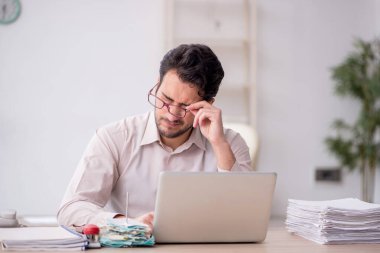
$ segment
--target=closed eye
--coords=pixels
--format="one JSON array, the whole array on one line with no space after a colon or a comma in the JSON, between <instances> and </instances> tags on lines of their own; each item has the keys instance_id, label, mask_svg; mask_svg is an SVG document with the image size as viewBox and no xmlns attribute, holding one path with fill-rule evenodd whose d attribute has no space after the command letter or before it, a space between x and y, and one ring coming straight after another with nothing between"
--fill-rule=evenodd
<instances>
[{"instance_id":1,"label":"closed eye","mask_svg":"<svg viewBox=\"0 0 380 253\"><path fill-rule=\"evenodd\" d=\"M171 104L176 101L173 100L173 99L166 95L167 94L162 93L162 94L164 97L164 99L163 99L165 103ZM178 107L180 107L184 109L185 109L185 107L189 106L189 104L183 103L177 103L179 104Z\"/></svg>"}]
</instances>

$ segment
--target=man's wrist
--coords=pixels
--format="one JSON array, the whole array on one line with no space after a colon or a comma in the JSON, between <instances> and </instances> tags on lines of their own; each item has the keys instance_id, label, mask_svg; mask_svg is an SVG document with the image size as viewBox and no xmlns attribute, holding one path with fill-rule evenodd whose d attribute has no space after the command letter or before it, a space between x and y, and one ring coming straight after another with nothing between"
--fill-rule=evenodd
<instances>
[{"instance_id":1,"label":"man's wrist","mask_svg":"<svg viewBox=\"0 0 380 253\"><path fill-rule=\"evenodd\" d=\"M236 160L234 155L231 149L230 144L226 141L212 147L216 156L217 161L217 165L219 169L226 170L228 171L231 170Z\"/></svg>"}]
</instances>

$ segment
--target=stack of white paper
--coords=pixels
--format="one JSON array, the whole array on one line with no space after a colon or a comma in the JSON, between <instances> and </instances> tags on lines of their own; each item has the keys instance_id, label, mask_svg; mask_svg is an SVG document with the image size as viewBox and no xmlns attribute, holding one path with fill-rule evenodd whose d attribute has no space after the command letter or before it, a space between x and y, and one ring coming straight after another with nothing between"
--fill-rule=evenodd
<instances>
[{"instance_id":1,"label":"stack of white paper","mask_svg":"<svg viewBox=\"0 0 380 253\"><path fill-rule=\"evenodd\" d=\"M22 227L18 228L0 228L0 239L3 250L14 250L18 251L22 250L33 251L43 251L80 250L84 250L88 242L86 236L67 229L62 227Z\"/></svg>"},{"instance_id":2,"label":"stack of white paper","mask_svg":"<svg viewBox=\"0 0 380 253\"><path fill-rule=\"evenodd\" d=\"M324 201L308 201L289 199L288 202L286 224L288 231L321 244L341 244L364 243L380 243L380 205L364 202L357 199L349 198L343 199Z\"/></svg>"}]
</instances>

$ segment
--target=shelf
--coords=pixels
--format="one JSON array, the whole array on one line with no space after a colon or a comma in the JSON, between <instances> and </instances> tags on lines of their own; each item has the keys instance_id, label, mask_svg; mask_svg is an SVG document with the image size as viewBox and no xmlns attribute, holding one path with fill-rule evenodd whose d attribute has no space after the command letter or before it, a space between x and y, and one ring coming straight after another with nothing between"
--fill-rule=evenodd
<instances>
[{"instance_id":1,"label":"shelf","mask_svg":"<svg viewBox=\"0 0 380 253\"><path fill-rule=\"evenodd\" d=\"M167 50L182 44L204 44L209 46L215 53L222 64L225 74L216 99L215 105L221 108L223 112L223 118L226 120L252 124L256 124L255 77L256 42L254 25L256 16L255 17L256 4L255 0L167 0L166 12L166 35L165 37Z\"/></svg>"},{"instance_id":2,"label":"shelf","mask_svg":"<svg viewBox=\"0 0 380 253\"><path fill-rule=\"evenodd\" d=\"M202 1L186 0L172 0L171 4L174 10L172 13L173 19L176 21L171 23L174 37L197 38L201 37L206 38L210 38L211 33L212 34L211 38L218 39L239 38L247 38L247 31L249 24L245 21L246 16L248 1L244 0L236 0L232 1L228 0L206 0Z\"/></svg>"},{"instance_id":3,"label":"shelf","mask_svg":"<svg viewBox=\"0 0 380 253\"><path fill-rule=\"evenodd\" d=\"M230 83L222 82L222 83L219 88L219 92L230 92L239 91L249 93L250 89L250 85L245 83Z\"/></svg>"},{"instance_id":4,"label":"shelf","mask_svg":"<svg viewBox=\"0 0 380 253\"><path fill-rule=\"evenodd\" d=\"M214 38L190 37L173 37L173 42L178 45L181 44L193 43L204 44L217 48L225 48L240 49L244 47L247 47L250 42L246 39L234 38L222 38L218 39Z\"/></svg>"}]
</instances>

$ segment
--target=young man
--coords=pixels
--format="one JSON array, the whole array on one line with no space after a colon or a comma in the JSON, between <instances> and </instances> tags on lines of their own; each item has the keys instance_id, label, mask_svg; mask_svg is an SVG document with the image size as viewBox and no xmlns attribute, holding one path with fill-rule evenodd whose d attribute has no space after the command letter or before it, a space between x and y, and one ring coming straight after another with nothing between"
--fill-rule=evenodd
<instances>
[{"instance_id":1,"label":"young man","mask_svg":"<svg viewBox=\"0 0 380 253\"><path fill-rule=\"evenodd\" d=\"M210 48L204 45L193 44L178 46L167 53L161 62L159 81L148 93L148 102L152 105L154 110L145 114L131 117L98 129L87 148L70 183L58 213L58 223L69 226L81 226L89 223L104 224L107 218L123 217L126 209L126 193L129 193L128 216L139 220L151 226L154 218L154 208L159 172L164 171L250 171L251 158L246 144L240 135L228 129L223 129L221 110L212 105L224 75L224 72L220 62Z\"/></svg>"}]
</instances>

